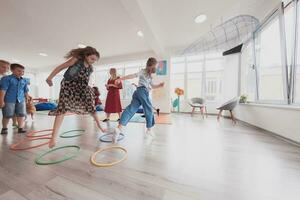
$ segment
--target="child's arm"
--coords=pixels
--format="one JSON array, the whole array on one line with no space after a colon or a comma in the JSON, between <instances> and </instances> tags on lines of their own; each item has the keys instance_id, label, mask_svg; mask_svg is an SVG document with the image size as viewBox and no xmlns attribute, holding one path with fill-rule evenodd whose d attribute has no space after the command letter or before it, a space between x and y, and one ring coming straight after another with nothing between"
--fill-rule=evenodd
<instances>
[{"instance_id":1,"label":"child's arm","mask_svg":"<svg viewBox=\"0 0 300 200\"><path fill-rule=\"evenodd\" d=\"M138 77L138 73L134 73L136 74L132 74L121 77L115 80L115 84L117 85L121 83L122 80L126 80L136 78Z\"/></svg>"},{"instance_id":2,"label":"child's arm","mask_svg":"<svg viewBox=\"0 0 300 200\"><path fill-rule=\"evenodd\" d=\"M1 108L4 107L5 103L4 102L5 95L8 88L9 88L9 84L10 82L6 79L8 78L4 77L1 79L1 83L0 98L0 106Z\"/></svg>"},{"instance_id":3,"label":"child's arm","mask_svg":"<svg viewBox=\"0 0 300 200\"><path fill-rule=\"evenodd\" d=\"M159 88L164 86L164 82L162 82L158 84L151 84L152 88L155 89Z\"/></svg>"},{"instance_id":4,"label":"child's arm","mask_svg":"<svg viewBox=\"0 0 300 200\"><path fill-rule=\"evenodd\" d=\"M0 106L1 108L4 107L4 99L6 91L4 90L0 90Z\"/></svg>"},{"instance_id":5,"label":"child's arm","mask_svg":"<svg viewBox=\"0 0 300 200\"><path fill-rule=\"evenodd\" d=\"M52 80L54 76L64 69L65 69L75 64L78 59L74 57L71 58L62 64L56 67L51 73L46 80L46 81L50 87L51 85L52 87L53 83Z\"/></svg>"}]
</instances>

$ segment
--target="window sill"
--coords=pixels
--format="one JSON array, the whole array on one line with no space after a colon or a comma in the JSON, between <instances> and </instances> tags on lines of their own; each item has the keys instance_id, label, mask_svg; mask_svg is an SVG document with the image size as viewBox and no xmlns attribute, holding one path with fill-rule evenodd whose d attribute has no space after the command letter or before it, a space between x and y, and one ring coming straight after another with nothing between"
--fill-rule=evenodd
<instances>
[{"instance_id":1,"label":"window sill","mask_svg":"<svg viewBox=\"0 0 300 200\"><path fill-rule=\"evenodd\" d=\"M299 110L300 112L300 106L292 105L285 105L273 104L269 104L257 103L252 102L248 103L239 103L240 106L250 106L265 107L269 108L282 109L295 110Z\"/></svg>"}]
</instances>

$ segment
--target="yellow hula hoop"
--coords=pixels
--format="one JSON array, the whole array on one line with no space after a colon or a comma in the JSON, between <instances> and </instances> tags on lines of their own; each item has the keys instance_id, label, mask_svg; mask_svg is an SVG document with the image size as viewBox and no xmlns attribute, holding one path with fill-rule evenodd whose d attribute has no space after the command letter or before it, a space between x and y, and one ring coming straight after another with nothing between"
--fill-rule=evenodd
<instances>
[{"instance_id":1,"label":"yellow hula hoop","mask_svg":"<svg viewBox=\"0 0 300 200\"><path fill-rule=\"evenodd\" d=\"M127 150L125 148L118 146L110 146L100 149L93 153L90 159L91 163L96 166L99 167L108 167L113 166L123 161L127 158ZM108 163L100 163L95 160L97 155L98 154L105 151L110 150L112 149L118 149L122 150L125 154L124 154L123 158L122 158L119 160L114 162Z\"/></svg>"}]
</instances>

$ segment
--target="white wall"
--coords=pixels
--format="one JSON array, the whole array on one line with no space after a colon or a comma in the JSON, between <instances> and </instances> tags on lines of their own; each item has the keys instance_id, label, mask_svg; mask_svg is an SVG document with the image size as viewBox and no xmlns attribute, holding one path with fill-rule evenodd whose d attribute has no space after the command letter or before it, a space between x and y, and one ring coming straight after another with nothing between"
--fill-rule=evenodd
<instances>
[{"instance_id":1,"label":"white wall","mask_svg":"<svg viewBox=\"0 0 300 200\"><path fill-rule=\"evenodd\" d=\"M171 109L171 105L170 88L170 61L168 58L167 63L167 75L154 76L153 82L155 83L153 84L158 84L162 82L166 83L165 84L163 88L153 89L152 94L152 98L153 106L160 109L160 112L165 113L170 113Z\"/></svg>"},{"instance_id":2,"label":"white wall","mask_svg":"<svg viewBox=\"0 0 300 200\"><path fill-rule=\"evenodd\" d=\"M293 108L290 106L282 106L277 107L269 105L249 104L240 104L234 111L238 119L253 125L272 132L289 139L300 143L300 108Z\"/></svg>"}]
</instances>

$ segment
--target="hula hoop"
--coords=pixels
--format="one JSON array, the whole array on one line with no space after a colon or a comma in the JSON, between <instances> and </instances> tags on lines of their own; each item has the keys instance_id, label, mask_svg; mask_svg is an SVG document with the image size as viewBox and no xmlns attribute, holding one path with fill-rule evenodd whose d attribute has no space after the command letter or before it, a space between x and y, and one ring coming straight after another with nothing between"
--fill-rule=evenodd
<instances>
[{"instance_id":1,"label":"hula hoop","mask_svg":"<svg viewBox=\"0 0 300 200\"><path fill-rule=\"evenodd\" d=\"M11 145L10 148L12 150L27 150L43 146L49 143L51 138L52 137L39 137L35 138L29 138L22 140L17 143ZM17 147L20 145L26 142L31 141L39 140L43 140L44 139L50 140L48 141L34 146L24 147L25 148Z\"/></svg>"},{"instance_id":2,"label":"hula hoop","mask_svg":"<svg viewBox=\"0 0 300 200\"><path fill-rule=\"evenodd\" d=\"M94 152L91 157L90 160L92 164L98 167L109 167L117 164L123 161L127 158L127 150L125 148L118 146L109 146L111 147L107 147L97 150L99 151ZM119 160L114 162L108 163L100 163L95 160L97 155L98 154L104 151L110 150L111 149L118 149L122 150L125 154L124 154L123 158L122 158Z\"/></svg>"},{"instance_id":3,"label":"hula hoop","mask_svg":"<svg viewBox=\"0 0 300 200\"><path fill-rule=\"evenodd\" d=\"M41 137L50 136L53 134L51 133L39 135L33 135L37 133L44 132L53 131L53 129L45 129L47 130L33 131L29 132L26 136L30 138L37 138Z\"/></svg>"},{"instance_id":4,"label":"hula hoop","mask_svg":"<svg viewBox=\"0 0 300 200\"><path fill-rule=\"evenodd\" d=\"M67 146L63 146L52 149L46 152L41 154L35 159L35 163L38 165L48 165L57 164L71 159L77 156L79 152L80 148L79 146L75 145L65 145ZM50 154L50 153L61 149L65 149L66 148L76 148L77 150L73 155L69 156L65 156L62 158L57 160L51 161L42 161L42 158L46 155Z\"/></svg>"},{"instance_id":5,"label":"hula hoop","mask_svg":"<svg viewBox=\"0 0 300 200\"><path fill-rule=\"evenodd\" d=\"M77 137L82 135L85 133L81 133L72 135L66 135L68 136L64 135L71 132L83 132L86 130L80 129L76 129L68 131L67 131L60 134L60 137L63 138L68 138Z\"/></svg>"},{"instance_id":6,"label":"hula hoop","mask_svg":"<svg viewBox=\"0 0 300 200\"><path fill-rule=\"evenodd\" d=\"M112 138L108 139L105 139L106 137L112 135L112 133L108 133L108 134L103 135L98 139L102 142L108 142L106 143L112 142ZM123 140L125 137L126 136L122 133L121 132L117 140L118 141Z\"/></svg>"}]
</instances>

